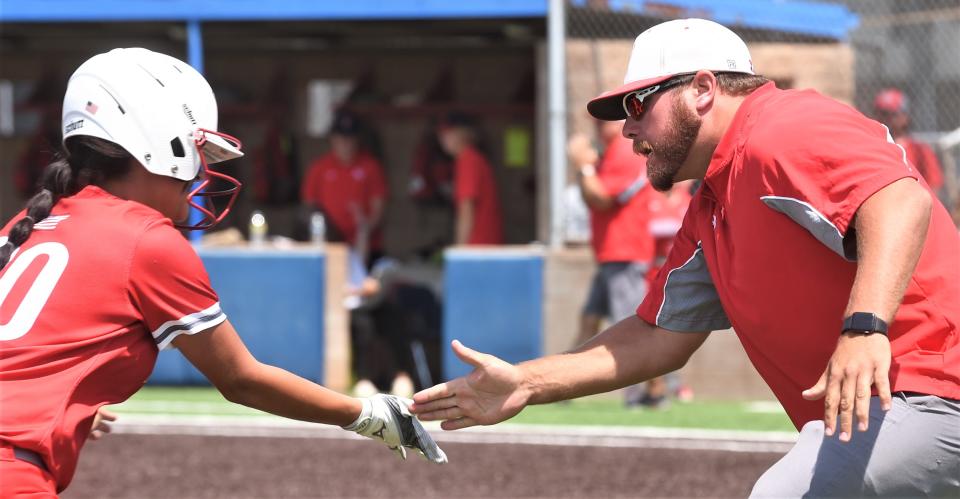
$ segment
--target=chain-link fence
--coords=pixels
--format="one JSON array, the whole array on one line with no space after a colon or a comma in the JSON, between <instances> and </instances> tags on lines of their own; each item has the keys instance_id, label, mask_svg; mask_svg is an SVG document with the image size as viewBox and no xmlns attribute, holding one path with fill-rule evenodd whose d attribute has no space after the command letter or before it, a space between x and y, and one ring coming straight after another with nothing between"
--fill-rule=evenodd
<instances>
[{"instance_id":1,"label":"chain-link fence","mask_svg":"<svg viewBox=\"0 0 960 499\"><path fill-rule=\"evenodd\" d=\"M908 104L900 107L909 115L909 135L932 146L940 160L944 182L938 193L950 208L960 201L960 53L960 1L952 0L733 1L662 0L657 2L637 0L570 0L567 11L567 47L569 131L591 133L595 130L582 105L600 92L621 84L634 38L644 30L665 20L686 17L702 17L716 20L736 31L749 45L756 70L776 81L781 88L812 88L855 107L871 117L878 117L874 100L883 89L897 89Z\"/></svg>"}]
</instances>

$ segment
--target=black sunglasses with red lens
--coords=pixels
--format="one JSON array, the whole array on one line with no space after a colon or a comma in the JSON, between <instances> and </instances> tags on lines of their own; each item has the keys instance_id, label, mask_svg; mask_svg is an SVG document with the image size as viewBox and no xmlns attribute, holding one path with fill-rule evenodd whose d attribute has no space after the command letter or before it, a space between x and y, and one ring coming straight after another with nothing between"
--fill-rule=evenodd
<instances>
[{"instance_id":1,"label":"black sunglasses with red lens","mask_svg":"<svg viewBox=\"0 0 960 499\"><path fill-rule=\"evenodd\" d=\"M635 120L639 120L644 112L644 100L657 93L673 87L688 83L693 79L693 75L686 75L673 78L662 83L648 87L625 94L622 100L622 106L627 116Z\"/></svg>"}]
</instances>

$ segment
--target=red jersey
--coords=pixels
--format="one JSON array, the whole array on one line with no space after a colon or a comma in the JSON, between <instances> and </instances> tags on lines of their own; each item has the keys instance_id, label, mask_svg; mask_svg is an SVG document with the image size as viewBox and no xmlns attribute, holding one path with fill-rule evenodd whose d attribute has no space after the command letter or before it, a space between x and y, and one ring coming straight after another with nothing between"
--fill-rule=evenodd
<instances>
[{"instance_id":1,"label":"red jersey","mask_svg":"<svg viewBox=\"0 0 960 499\"><path fill-rule=\"evenodd\" d=\"M50 217L37 223L30 237L0 272L0 440L41 454L61 491L69 484L98 407L124 401L144 384L154 367L158 349L166 346L179 334L201 332L226 320L198 255L167 218L142 204L117 198L92 185L55 204ZM0 233L1 244L13 223L23 217L21 212Z\"/></svg>"},{"instance_id":2,"label":"red jersey","mask_svg":"<svg viewBox=\"0 0 960 499\"><path fill-rule=\"evenodd\" d=\"M331 151L313 162L302 185L301 192L302 200L322 209L332 224L341 231L346 241L351 244L356 243L358 226L357 215L370 218L374 199L384 200L387 194L387 190L380 164L371 154L362 151L358 152L352 164L346 165Z\"/></svg>"},{"instance_id":3,"label":"red jersey","mask_svg":"<svg viewBox=\"0 0 960 499\"><path fill-rule=\"evenodd\" d=\"M800 392L816 383L836 347L857 266L844 238L861 203L875 192L902 178L920 179L886 129L847 106L810 91L778 90L770 83L747 96L714 153L702 186L695 194L672 251L637 314L646 321L674 331L710 331L733 326L754 366L772 389L796 427L823 417L823 401L804 401ZM910 391L960 399L960 272L960 237L943 205L935 202L922 254L889 331L892 356L890 379L892 391Z\"/></svg>"},{"instance_id":4,"label":"red jersey","mask_svg":"<svg viewBox=\"0 0 960 499\"><path fill-rule=\"evenodd\" d=\"M646 182L646 157L635 154L631 140L619 135L610 142L597 168L597 177L607 194L617 198L617 206L609 210L590 209L591 219L591 242L598 262L652 262L654 254L654 243L648 228L650 217L649 205L654 191Z\"/></svg>"},{"instance_id":5,"label":"red jersey","mask_svg":"<svg viewBox=\"0 0 960 499\"><path fill-rule=\"evenodd\" d=\"M914 165L930 186L932 190L937 191L942 187L944 183L942 171L937 156L929 145L915 140L909 137L900 137L896 141L905 151L909 162Z\"/></svg>"},{"instance_id":6,"label":"red jersey","mask_svg":"<svg viewBox=\"0 0 960 499\"><path fill-rule=\"evenodd\" d=\"M490 165L480 152L474 148L467 146L456 158L454 168L454 197L457 205L466 200L474 201L474 219L472 228L467 241L468 245L496 245L502 243L502 236L500 206L495 183Z\"/></svg>"},{"instance_id":7,"label":"red jersey","mask_svg":"<svg viewBox=\"0 0 960 499\"><path fill-rule=\"evenodd\" d=\"M669 193L662 193L655 191L650 191L649 209L650 215L649 232L653 239L655 251L653 264L647 274L646 278L649 290L660 268L666 260L672 248L674 239L680 228L691 199L690 188L687 182L675 185Z\"/></svg>"}]
</instances>

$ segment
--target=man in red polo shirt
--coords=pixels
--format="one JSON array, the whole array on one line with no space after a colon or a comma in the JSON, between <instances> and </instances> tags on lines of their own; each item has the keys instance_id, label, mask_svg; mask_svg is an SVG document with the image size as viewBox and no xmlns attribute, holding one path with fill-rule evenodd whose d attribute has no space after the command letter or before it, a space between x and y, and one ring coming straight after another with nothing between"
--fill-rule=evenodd
<instances>
[{"instance_id":1,"label":"man in red polo shirt","mask_svg":"<svg viewBox=\"0 0 960 499\"><path fill-rule=\"evenodd\" d=\"M439 125L438 136L442 148L454 158L454 196L456 216L455 235L455 245L502 245L501 213L495 180L489 163L475 145L475 125L472 118L461 113L449 113Z\"/></svg>"},{"instance_id":2,"label":"man in red polo shirt","mask_svg":"<svg viewBox=\"0 0 960 499\"><path fill-rule=\"evenodd\" d=\"M387 192L381 165L374 156L361 147L359 137L362 129L358 118L352 113L341 111L335 116L330 135L330 151L311 163L301 188L301 202L324 213L327 223L327 239L331 241L346 242L358 251L368 263L375 260L382 247L382 239L380 228Z\"/></svg>"},{"instance_id":3,"label":"man in red polo shirt","mask_svg":"<svg viewBox=\"0 0 960 499\"><path fill-rule=\"evenodd\" d=\"M747 46L731 31L711 21L685 18L656 25L636 38L624 85L592 100L587 109L601 120L627 119L623 132L647 158L648 179L661 191L685 179L702 179L666 262L637 315L621 321L575 351L512 365L454 342L454 353L477 369L473 373L415 394L415 410L423 420L442 419L445 430L495 423L516 415L524 406L602 392L662 374L683 365L713 330L734 329L754 365L800 431L797 445L758 480L751 494L756 497L960 495L960 237L948 216L883 125L813 91L782 91L754 72Z\"/></svg>"},{"instance_id":4,"label":"man in red polo shirt","mask_svg":"<svg viewBox=\"0 0 960 499\"><path fill-rule=\"evenodd\" d=\"M621 135L622 122L610 121L600 123L599 130L605 149L602 159L586 135L576 134L569 139L567 148L571 164L577 171L578 184L582 198L589 210L591 226L591 244L596 258L597 266L582 314L579 334L575 346L583 343L598 333L604 320L615 323L635 313L636 307L648 292L645 277L651 267L654 254L654 240L649 229L651 221L650 206L654 192L646 179L645 159L634 154L632 142ZM640 384L625 389L625 401L628 406L660 407L665 401L666 385L663 377L649 380L645 390Z\"/></svg>"},{"instance_id":5,"label":"man in red polo shirt","mask_svg":"<svg viewBox=\"0 0 960 499\"><path fill-rule=\"evenodd\" d=\"M914 165L935 193L939 193L944 184L942 171L938 158L930 146L911 137L909 133L910 123L908 99L898 88L887 88L877 93L874 100L874 110L876 119L888 127L893 138L905 151L909 162Z\"/></svg>"}]
</instances>

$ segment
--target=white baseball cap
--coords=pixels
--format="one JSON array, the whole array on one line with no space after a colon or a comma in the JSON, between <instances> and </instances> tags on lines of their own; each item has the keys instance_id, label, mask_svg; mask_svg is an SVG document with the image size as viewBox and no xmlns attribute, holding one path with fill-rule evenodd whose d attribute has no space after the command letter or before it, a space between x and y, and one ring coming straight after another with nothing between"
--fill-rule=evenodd
<instances>
[{"instance_id":1,"label":"white baseball cap","mask_svg":"<svg viewBox=\"0 0 960 499\"><path fill-rule=\"evenodd\" d=\"M668 21L652 27L640 34L635 40L623 85L592 99L587 106L589 113L596 118L609 121L626 119L622 101L625 94L661 83L677 75L694 73L701 70L754 74L752 62L747 46L734 32L718 23L703 19L691 18Z\"/></svg>"}]
</instances>

